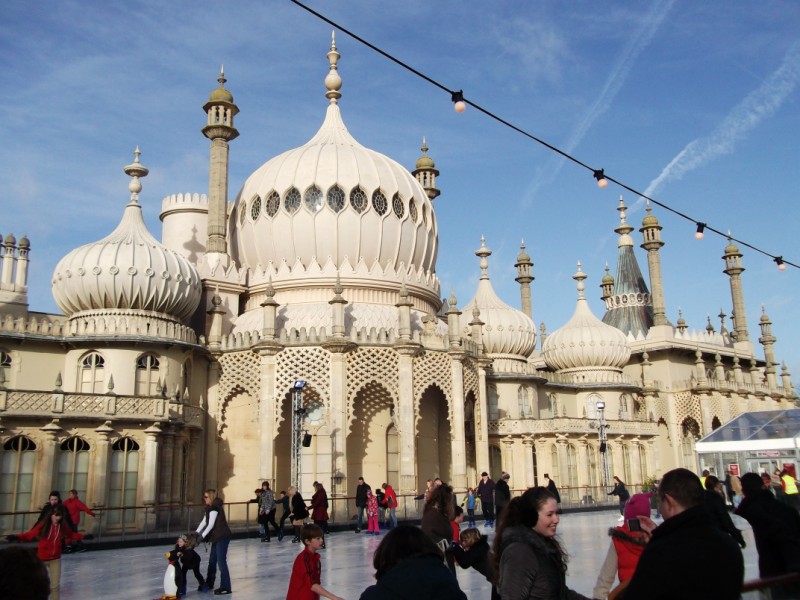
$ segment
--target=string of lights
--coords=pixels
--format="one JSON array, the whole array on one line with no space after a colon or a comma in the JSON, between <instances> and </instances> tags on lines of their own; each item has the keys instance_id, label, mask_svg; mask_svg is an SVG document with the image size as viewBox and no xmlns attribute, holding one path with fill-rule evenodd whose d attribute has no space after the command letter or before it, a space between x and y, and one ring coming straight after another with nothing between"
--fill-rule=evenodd
<instances>
[{"instance_id":1,"label":"string of lights","mask_svg":"<svg viewBox=\"0 0 800 600\"><path fill-rule=\"evenodd\" d=\"M463 113L468 105L481 113L543 146L586 170L590 171L600 188L605 188L611 182L637 196L643 198L667 211L696 225L695 239L703 239L705 231L711 232L772 259L780 270L785 270L787 265L800 269L800 265L786 259L782 256L773 254L743 240L733 237L730 232L724 232L704 222L699 221L680 211L646 194L605 173L604 169L595 169L569 153L528 132L496 114L464 97L463 90L453 90L364 39L346 28L297 0L290 1L343 33L450 95L456 112Z\"/></svg>"}]
</instances>

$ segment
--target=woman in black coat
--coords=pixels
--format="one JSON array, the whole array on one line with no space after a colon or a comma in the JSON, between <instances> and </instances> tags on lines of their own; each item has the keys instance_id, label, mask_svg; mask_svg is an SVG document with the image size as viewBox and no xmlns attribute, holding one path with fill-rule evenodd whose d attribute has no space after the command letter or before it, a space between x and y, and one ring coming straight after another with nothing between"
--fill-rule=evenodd
<instances>
[{"instance_id":1,"label":"woman in black coat","mask_svg":"<svg viewBox=\"0 0 800 600\"><path fill-rule=\"evenodd\" d=\"M300 492L293 486L288 489L288 495L290 499L290 504L291 512L289 516L295 531L295 536L291 543L300 543L300 531L305 521L309 516L308 510Z\"/></svg>"},{"instance_id":2,"label":"woman in black coat","mask_svg":"<svg viewBox=\"0 0 800 600\"><path fill-rule=\"evenodd\" d=\"M630 497L630 494L626 488L624 483L618 476L614 476L613 479L615 483L614 488L607 494L618 496L619 502L619 509L621 517L624 515L624 507Z\"/></svg>"}]
</instances>

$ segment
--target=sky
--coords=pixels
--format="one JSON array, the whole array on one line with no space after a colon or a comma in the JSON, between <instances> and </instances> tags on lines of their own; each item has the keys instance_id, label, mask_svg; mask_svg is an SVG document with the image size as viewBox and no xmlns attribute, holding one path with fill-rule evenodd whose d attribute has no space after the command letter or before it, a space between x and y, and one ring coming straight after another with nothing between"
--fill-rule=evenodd
<instances>
[{"instance_id":1,"label":"sky","mask_svg":"<svg viewBox=\"0 0 800 600\"><path fill-rule=\"evenodd\" d=\"M770 253L800 264L797 197L800 156L800 4L792 0L610 2L605 0L460 2L451 1L307 0L309 6L469 100L616 179L693 218ZM160 238L160 199L175 192L207 192L209 143L200 132L206 120L202 110L222 65L240 114L235 118L240 137L231 143L229 193L232 200L247 177L268 159L308 141L321 125L327 104L324 83L332 27L288 0L89 2L34 3L6 0L0 22L0 78L7 87L0 126L0 233L30 238L29 309L56 313L49 282L57 261L75 247L98 240L114 229L130 196L122 167L132 162L136 145L149 172L139 196L150 231ZM475 253L483 234L491 251L489 274L496 292L511 306L521 305L514 265L522 239L534 263L532 291L534 320L553 331L571 318L577 296L572 276L581 260L592 310L602 317L599 284L607 262L615 273L619 194L625 198L642 271L647 274L639 227L645 214L642 200L613 184L599 190L589 172L473 109L457 115L448 94L342 33L337 33L343 121L358 141L413 170L424 135L438 170L439 276L444 297L453 291L462 307L473 297L480 271ZM695 224L654 206L663 229L661 256L668 318L675 323L680 308L691 329L705 329L708 314L718 330L720 310L731 313L730 287L721 258L727 240L713 233L695 241ZM796 382L800 382L800 322L796 317L800 269L779 270L771 259L741 245L745 269L743 279L750 338L757 341L762 304L773 322L777 359L786 362Z\"/></svg>"}]
</instances>

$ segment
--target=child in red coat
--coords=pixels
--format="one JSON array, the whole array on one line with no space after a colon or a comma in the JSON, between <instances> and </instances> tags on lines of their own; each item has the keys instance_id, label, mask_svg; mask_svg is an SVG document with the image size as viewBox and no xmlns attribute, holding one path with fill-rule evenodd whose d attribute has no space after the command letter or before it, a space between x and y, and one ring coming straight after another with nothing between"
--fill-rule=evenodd
<instances>
[{"instance_id":1,"label":"child in red coat","mask_svg":"<svg viewBox=\"0 0 800 600\"><path fill-rule=\"evenodd\" d=\"M48 570L50 581L50 600L59 600L59 595L61 566L60 562L63 543L85 539L92 539L92 535L84 535L74 532L65 521L66 509L62 506L56 505L45 518L39 521L30 531L16 535L6 535L8 541L13 542L17 541L28 542L38 538L37 556L43 561Z\"/></svg>"},{"instance_id":2,"label":"child in red coat","mask_svg":"<svg viewBox=\"0 0 800 600\"><path fill-rule=\"evenodd\" d=\"M323 533L322 528L315 524L302 526L300 537L305 548L295 559L287 593L286 600L319 600L320 596L333 600L343 600L324 588L321 584L321 561L318 551L322 548L323 540Z\"/></svg>"}]
</instances>

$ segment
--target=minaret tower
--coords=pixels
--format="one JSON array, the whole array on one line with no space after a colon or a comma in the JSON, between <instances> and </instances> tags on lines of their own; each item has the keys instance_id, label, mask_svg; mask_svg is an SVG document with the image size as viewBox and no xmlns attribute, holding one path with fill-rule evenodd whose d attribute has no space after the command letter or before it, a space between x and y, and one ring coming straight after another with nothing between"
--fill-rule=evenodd
<instances>
[{"instance_id":1,"label":"minaret tower","mask_svg":"<svg viewBox=\"0 0 800 600\"><path fill-rule=\"evenodd\" d=\"M648 268L650 277L651 296L653 309L654 326L669 325L666 315L663 282L659 250L664 246L660 233L662 229L656 217L652 214L649 199L646 208L647 213L642 222L642 227L639 231L643 234L644 242L640 246L647 251Z\"/></svg>"},{"instance_id":2,"label":"minaret tower","mask_svg":"<svg viewBox=\"0 0 800 600\"><path fill-rule=\"evenodd\" d=\"M530 257L525 251L526 247L522 239L519 253L515 265L518 274L515 280L521 285L521 310L533 320L531 293L530 283L536 278L532 274L532 270L533 264Z\"/></svg>"},{"instance_id":3,"label":"minaret tower","mask_svg":"<svg viewBox=\"0 0 800 600\"><path fill-rule=\"evenodd\" d=\"M432 158L427 155L428 147L424 136L421 147L422 155L416 162L416 168L411 174L417 179L425 191L431 202L440 195L440 190L436 188L436 178L439 174L439 171L435 169L435 164Z\"/></svg>"},{"instance_id":4,"label":"minaret tower","mask_svg":"<svg viewBox=\"0 0 800 600\"><path fill-rule=\"evenodd\" d=\"M762 304L762 314L760 318L760 322L761 336L758 341L763 345L766 365L765 372L768 383L773 389L777 384L777 372L776 367L779 363L775 360L774 345L778 339L772 333L772 323L765 311L765 308Z\"/></svg>"},{"instance_id":5,"label":"minaret tower","mask_svg":"<svg viewBox=\"0 0 800 600\"><path fill-rule=\"evenodd\" d=\"M730 277L730 285L734 315L735 313L734 327L736 335L736 344L745 343L752 352L752 345L749 341L749 337L746 319L746 313L741 279L741 275L745 269L742 265L742 254L737 246L733 242L732 238L728 238L729 243L725 248L723 258L726 268L722 271Z\"/></svg>"},{"instance_id":6,"label":"minaret tower","mask_svg":"<svg viewBox=\"0 0 800 600\"><path fill-rule=\"evenodd\" d=\"M229 142L240 135L234 126L234 116L240 111L234 103L232 94L224 86L226 81L222 67L218 79L219 87L211 92L209 99L203 108L207 115L207 124L202 130L203 135L211 140L209 174L209 182L208 235L206 249L207 254L225 255L222 261L227 267L227 241L226 237L227 221L228 187Z\"/></svg>"}]
</instances>

